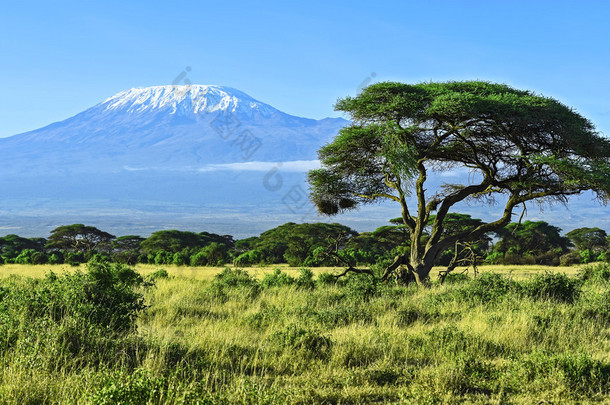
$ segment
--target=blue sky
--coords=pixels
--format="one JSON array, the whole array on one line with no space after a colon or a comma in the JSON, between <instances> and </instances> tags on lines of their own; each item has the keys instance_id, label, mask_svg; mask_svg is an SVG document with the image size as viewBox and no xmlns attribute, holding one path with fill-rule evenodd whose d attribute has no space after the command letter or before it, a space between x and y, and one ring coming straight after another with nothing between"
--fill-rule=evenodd
<instances>
[{"instance_id":1,"label":"blue sky","mask_svg":"<svg viewBox=\"0 0 610 405\"><path fill-rule=\"evenodd\" d=\"M388 80L410 82L478 79L501 82L559 99L592 120L599 130L610 137L610 23L610 2L604 1L361 1L253 2L235 0L230 2L186 1L15 2L4 4L0 17L0 137L28 131L71 116L127 88L169 84L188 66L192 67L187 77L193 84L216 84L234 87L285 112L313 119L340 115L332 109L337 98L355 94L362 82Z\"/></svg>"}]
</instances>

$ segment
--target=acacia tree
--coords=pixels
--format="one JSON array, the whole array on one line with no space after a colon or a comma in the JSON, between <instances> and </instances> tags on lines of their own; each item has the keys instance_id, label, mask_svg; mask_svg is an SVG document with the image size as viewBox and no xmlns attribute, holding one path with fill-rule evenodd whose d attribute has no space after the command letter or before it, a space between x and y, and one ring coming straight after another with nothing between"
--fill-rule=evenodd
<instances>
[{"instance_id":1,"label":"acacia tree","mask_svg":"<svg viewBox=\"0 0 610 405\"><path fill-rule=\"evenodd\" d=\"M477 81L464 82L426 83L412 85L392 82L380 83L367 87L358 97L347 97L338 101L334 109L348 113L353 123L342 129L332 142L322 147L318 152L323 167L309 172L310 196L321 213L332 215L383 199L395 201L401 208L401 217L410 234L410 254L399 255L383 274L385 280L395 273L403 281L413 280L421 285L427 277L438 255L457 242L472 241L509 223L515 207L533 200L550 200L566 202L568 196L592 189L602 201L606 202L610 188L610 142L598 134L590 121L556 100L499 84ZM446 217L456 204L472 199L490 203L496 200L502 201L504 208L496 220L456 233L443 233ZM429 191L427 181L430 174L456 168L467 167L472 173L460 184L444 184L439 190ZM424 231L432 217L429 235Z\"/></svg>"},{"instance_id":2,"label":"acacia tree","mask_svg":"<svg viewBox=\"0 0 610 405\"><path fill-rule=\"evenodd\" d=\"M602 250L607 247L608 243L607 237L608 237L607 233L603 230L597 227L592 228L584 227L575 229L567 233L566 235L574 244L578 250L586 250L597 251Z\"/></svg>"},{"instance_id":3,"label":"acacia tree","mask_svg":"<svg viewBox=\"0 0 610 405\"><path fill-rule=\"evenodd\" d=\"M70 225L60 226L51 231L51 234L47 241L47 249L61 249L69 251L88 253L101 248L106 249L110 249L110 243L115 237L115 236L91 226L86 226L82 224L74 224Z\"/></svg>"}]
</instances>

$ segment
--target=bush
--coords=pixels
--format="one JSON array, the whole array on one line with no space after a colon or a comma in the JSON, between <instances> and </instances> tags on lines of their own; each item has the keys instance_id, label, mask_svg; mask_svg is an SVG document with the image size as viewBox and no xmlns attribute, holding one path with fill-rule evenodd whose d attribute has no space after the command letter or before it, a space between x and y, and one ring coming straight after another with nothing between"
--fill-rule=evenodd
<instances>
[{"instance_id":1,"label":"bush","mask_svg":"<svg viewBox=\"0 0 610 405\"><path fill-rule=\"evenodd\" d=\"M205 252L201 251L200 251L190 257L190 265L193 266L203 266L207 265L208 262L207 257Z\"/></svg>"},{"instance_id":2,"label":"bush","mask_svg":"<svg viewBox=\"0 0 610 405\"><path fill-rule=\"evenodd\" d=\"M291 285L295 283L295 279L289 276L288 274L284 273L279 269L275 269L274 273L265 275L265 276L261 282L261 285L265 288L276 287L287 286Z\"/></svg>"},{"instance_id":3,"label":"bush","mask_svg":"<svg viewBox=\"0 0 610 405\"><path fill-rule=\"evenodd\" d=\"M598 264L584 266L579 270L578 277L581 280L585 282L596 283L607 283L610 279L610 264L606 263L600 263Z\"/></svg>"},{"instance_id":4,"label":"bush","mask_svg":"<svg viewBox=\"0 0 610 405\"><path fill-rule=\"evenodd\" d=\"M158 279L162 279L169 278L169 276L168 272L164 269L160 269L148 275L147 278L148 280L153 281Z\"/></svg>"},{"instance_id":5,"label":"bush","mask_svg":"<svg viewBox=\"0 0 610 405\"><path fill-rule=\"evenodd\" d=\"M325 272L318 275L316 282L321 285L332 285L336 284L337 280L337 279L333 274L326 272Z\"/></svg>"},{"instance_id":6,"label":"bush","mask_svg":"<svg viewBox=\"0 0 610 405\"><path fill-rule=\"evenodd\" d=\"M226 268L220 273L219 273L214 277L213 284L222 286L227 287L247 287L258 286L257 280L251 277L247 272L242 269L236 269Z\"/></svg>"},{"instance_id":7,"label":"bush","mask_svg":"<svg viewBox=\"0 0 610 405\"><path fill-rule=\"evenodd\" d=\"M180 266L187 265L185 264L190 263L189 256L184 252L177 252L173 254L171 264L177 265Z\"/></svg>"},{"instance_id":8,"label":"bush","mask_svg":"<svg viewBox=\"0 0 610 405\"><path fill-rule=\"evenodd\" d=\"M63 254L60 253L62 252L55 252L51 254L48 259L49 264L62 264L64 261Z\"/></svg>"},{"instance_id":9,"label":"bush","mask_svg":"<svg viewBox=\"0 0 610 405\"><path fill-rule=\"evenodd\" d=\"M235 266L247 267L256 264L262 263L264 259L264 255L262 251L257 249L254 249L241 254L236 258L235 258L233 262Z\"/></svg>"},{"instance_id":10,"label":"bush","mask_svg":"<svg viewBox=\"0 0 610 405\"><path fill-rule=\"evenodd\" d=\"M524 294L535 299L550 300L571 303L580 295L579 281L575 279L571 279L566 275L562 273L558 273L545 272L545 273L536 275L523 283L523 290Z\"/></svg>"},{"instance_id":11,"label":"bush","mask_svg":"<svg viewBox=\"0 0 610 405\"><path fill-rule=\"evenodd\" d=\"M305 289L312 289L315 287L315 283L313 279L313 272L308 268L301 268L299 277L296 280L296 285L298 288Z\"/></svg>"},{"instance_id":12,"label":"bush","mask_svg":"<svg viewBox=\"0 0 610 405\"><path fill-rule=\"evenodd\" d=\"M345 290L347 291L347 295L352 298L359 301L367 301L378 293L378 280L374 276L364 273L356 273L354 274L349 274L345 279Z\"/></svg>"},{"instance_id":13,"label":"bush","mask_svg":"<svg viewBox=\"0 0 610 405\"><path fill-rule=\"evenodd\" d=\"M560 265L563 266L568 266L578 264L582 263L581 262L581 257L578 251L573 251L568 253L561 256L559 260L560 260Z\"/></svg>"},{"instance_id":14,"label":"bush","mask_svg":"<svg viewBox=\"0 0 610 405\"><path fill-rule=\"evenodd\" d=\"M558 253L551 251L547 252L537 256L535 256L535 260L536 264L548 266L556 266L560 265L560 257Z\"/></svg>"},{"instance_id":15,"label":"bush","mask_svg":"<svg viewBox=\"0 0 610 405\"><path fill-rule=\"evenodd\" d=\"M446 276L444 283L449 284L456 284L465 283L471 280L471 279L467 274L463 273L451 273Z\"/></svg>"},{"instance_id":16,"label":"bush","mask_svg":"<svg viewBox=\"0 0 610 405\"><path fill-rule=\"evenodd\" d=\"M510 279L499 274L493 273L483 273L456 291L457 295L468 300L479 301L486 303L491 303L499 301L512 291L516 290L516 283Z\"/></svg>"},{"instance_id":17,"label":"bush","mask_svg":"<svg viewBox=\"0 0 610 405\"><path fill-rule=\"evenodd\" d=\"M140 275L130 268L104 263L90 263L85 273L79 271L59 276L51 272L42 279L9 279L0 292L0 352L15 347L23 356L34 355L36 365L46 360L50 367L57 362L66 361L66 357L80 356L80 360L88 364L97 364L100 360L120 362L124 359L133 359L139 343L128 336L130 332L135 331L137 317L146 307L138 287L145 285Z\"/></svg>"}]
</instances>

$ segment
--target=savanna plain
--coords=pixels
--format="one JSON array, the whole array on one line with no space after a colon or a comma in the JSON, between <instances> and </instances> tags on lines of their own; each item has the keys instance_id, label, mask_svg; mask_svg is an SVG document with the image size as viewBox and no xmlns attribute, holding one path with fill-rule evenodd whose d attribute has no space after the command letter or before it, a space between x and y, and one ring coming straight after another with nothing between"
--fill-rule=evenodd
<instances>
[{"instance_id":1,"label":"savanna plain","mask_svg":"<svg viewBox=\"0 0 610 405\"><path fill-rule=\"evenodd\" d=\"M353 274L338 279L332 276L341 269L274 266L245 269L139 265L134 268L117 264L93 262L79 267L56 265L0 265L0 403L23 404L239 404L498 403L516 404L603 403L610 402L610 265L603 263L584 266L545 268L541 266L481 266L479 274L455 272L440 286L433 278L427 288L381 284L368 274Z\"/></svg>"}]
</instances>

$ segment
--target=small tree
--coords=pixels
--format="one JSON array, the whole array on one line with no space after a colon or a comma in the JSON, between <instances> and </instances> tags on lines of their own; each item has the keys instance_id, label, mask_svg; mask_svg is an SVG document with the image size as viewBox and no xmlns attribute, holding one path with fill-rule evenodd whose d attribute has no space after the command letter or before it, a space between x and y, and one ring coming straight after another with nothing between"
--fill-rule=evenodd
<instances>
[{"instance_id":1,"label":"small tree","mask_svg":"<svg viewBox=\"0 0 610 405\"><path fill-rule=\"evenodd\" d=\"M413 85L387 82L369 86L360 95L339 100L335 108L350 115L353 123L341 130L334 140L319 150L322 168L308 172L312 199L321 213L332 215L380 200L391 200L400 206L402 220L410 235L410 254L398 255L382 276L385 280L395 273L400 280L407 282L413 280L420 284L427 278L439 254L457 242L472 241L511 222L513 208L532 200L566 202L568 196L592 189L605 203L610 189L610 142L597 134L591 122L558 101L504 85L477 81L465 82L425 83ZM495 220L451 235L444 232L446 217L456 204L469 200L490 202L499 197L504 203L503 213ZM472 173L464 182L447 184L432 193L426 184L431 174L450 170L457 167L470 169ZM433 214L429 237L424 230Z\"/></svg>"},{"instance_id":2,"label":"small tree","mask_svg":"<svg viewBox=\"0 0 610 405\"><path fill-rule=\"evenodd\" d=\"M566 235L572 242L578 250L600 251L605 249L608 245L607 237L608 237L607 233L603 230L597 227L591 228L584 227L575 229L567 233Z\"/></svg>"},{"instance_id":3,"label":"small tree","mask_svg":"<svg viewBox=\"0 0 610 405\"><path fill-rule=\"evenodd\" d=\"M86 226L82 224L72 224L58 227L51 231L51 236L48 238L46 247L49 249L57 249L87 254L95 250L109 250L111 241L115 238L115 236L91 226Z\"/></svg>"}]
</instances>

